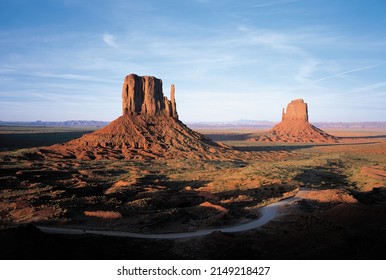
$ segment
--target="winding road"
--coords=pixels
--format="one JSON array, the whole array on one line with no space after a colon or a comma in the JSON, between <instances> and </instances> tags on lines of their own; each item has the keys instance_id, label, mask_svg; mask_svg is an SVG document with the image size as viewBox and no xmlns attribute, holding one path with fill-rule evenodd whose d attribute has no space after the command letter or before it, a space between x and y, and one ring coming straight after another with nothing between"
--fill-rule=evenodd
<instances>
[{"instance_id":1,"label":"winding road","mask_svg":"<svg viewBox=\"0 0 386 280\"><path fill-rule=\"evenodd\" d=\"M260 208L261 217L260 218L247 223L240 224L226 227L205 229L192 232L172 233L161 233L153 234L137 233L122 231L91 230L87 229L75 229L55 227L37 226L42 232L53 234L71 234L75 235L90 234L119 237L125 237L149 239L176 239L198 237L205 236L217 231L218 232L231 233L240 232L260 227L267 223L276 217L278 208L300 199L296 196L265 206L265 207Z\"/></svg>"}]
</instances>

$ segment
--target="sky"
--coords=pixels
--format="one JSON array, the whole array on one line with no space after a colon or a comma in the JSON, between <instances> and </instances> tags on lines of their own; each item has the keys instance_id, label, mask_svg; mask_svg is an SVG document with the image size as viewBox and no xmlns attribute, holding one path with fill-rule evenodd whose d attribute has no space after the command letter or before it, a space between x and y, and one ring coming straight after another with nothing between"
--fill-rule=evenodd
<instances>
[{"instance_id":1,"label":"sky","mask_svg":"<svg viewBox=\"0 0 386 280\"><path fill-rule=\"evenodd\" d=\"M185 122L211 122L243 120L259 120L280 121L282 109L293 99L302 98L308 103L310 122L333 121L386 121L386 0L380 0L159 0L83 0L0 0L0 121L31 121L98 120L111 121L121 115L121 92L123 80L127 74L149 75L162 79L164 95L169 96L171 83L175 84L177 108L181 120Z\"/></svg>"}]
</instances>

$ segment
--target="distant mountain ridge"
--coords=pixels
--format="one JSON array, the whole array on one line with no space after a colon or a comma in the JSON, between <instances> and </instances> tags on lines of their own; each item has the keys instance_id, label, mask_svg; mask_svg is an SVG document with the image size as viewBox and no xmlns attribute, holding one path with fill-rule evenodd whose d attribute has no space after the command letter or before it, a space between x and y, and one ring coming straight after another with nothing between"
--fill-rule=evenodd
<instances>
[{"instance_id":1,"label":"distant mountain ridge","mask_svg":"<svg viewBox=\"0 0 386 280\"><path fill-rule=\"evenodd\" d=\"M0 121L0 126L47 126L80 127L103 127L111 122L106 121L88 120L67 120L65 121ZM213 128L220 127L218 128L237 127L264 128L272 128L277 122L262 120L236 120L238 121L222 122L186 122L187 125L192 128ZM323 128L375 128L386 129L386 122L312 122L312 124L318 127Z\"/></svg>"},{"instance_id":2,"label":"distant mountain ridge","mask_svg":"<svg viewBox=\"0 0 386 280\"><path fill-rule=\"evenodd\" d=\"M130 74L125 77L122 89L122 115L102 128L90 133L85 134L81 137L68 142L40 148L33 156L37 157L69 159L88 160L113 159L160 159L164 158L209 159L228 159L235 156L240 152L233 150L229 147L215 142L201 134L190 129L178 119L175 98L175 86L171 86L170 101L163 93L162 80L152 76L139 76L135 74Z\"/></svg>"},{"instance_id":3,"label":"distant mountain ridge","mask_svg":"<svg viewBox=\"0 0 386 280\"><path fill-rule=\"evenodd\" d=\"M324 128L386 128L386 122L315 122L313 124L319 127Z\"/></svg>"},{"instance_id":4,"label":"distant mountain ridge","mask_svg":"<svg viewBox=\"0 0 386 280\"><path fill-rule=\"evenodd\" d=\"M56 121L58 122L50 121L35 121L31 122L25 121L0 121L0 126L46 126L77 127L102 127L110 123L110 122L105 121L85 120L69 120L65 121Z\"/></svg>"},{"instance_id":5,"label":"distant mountain ridge","mask_svg":"<svg viewBox=\"0 0 386 280\"><path fill-rule=\"evenodd\" d=\"M218 127L219 128L235 127L258 128L265 128L269 129L276 125L278 122L269 121L251 120L238 120L240 121L224 122L187 122L187 125L192 128L214 128ZM386 122L312 122L312 124L318 127L323 128L375 128L386 129Z\"/></svg>"}]
</instances>

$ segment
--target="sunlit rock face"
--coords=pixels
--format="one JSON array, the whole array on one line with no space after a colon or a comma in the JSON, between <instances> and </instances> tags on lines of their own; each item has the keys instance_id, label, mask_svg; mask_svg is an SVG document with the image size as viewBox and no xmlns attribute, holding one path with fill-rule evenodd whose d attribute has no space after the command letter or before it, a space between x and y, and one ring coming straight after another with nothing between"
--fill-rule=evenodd
<instances>
[{"instance_id":1,"label":"sunlit rock face","mask_svg":"<svg viewBox=\"0 0 386 280\"><path fill-rule=\"evenodd\" d=\"M86 134L79 138L63 144L54 145L41 150L41 155L47 157L74 158L82 160L107 159L139 159L170 158L229 158L232 154L226 153L229 148L214 142L200 134L190 129L178 119L175 98L175 86L171 85L170 100L163 95L162 80L151 76L139 76L135 74L125 76L122 88L122 106L123 114L106 126L92 133Z\"/></svg>"},{"instance_id":2,"label":"sunlit rock face","mask_svg":"<svg viewBox=\"0 0 386 280\"><path fill-rule=\"evenodd\" d=\"M323 131L309 123L308 112L308 106L303 99L297 99L290 102L285 111L283 107L282 116L282 121L276 125L269 131L250 138L252 140L262 142L314 142L318 143L323 142L337 142L337 138Z\"/></svg>"},{"instance_id":3,"label":"sunlit rock face","mask_svg":"<svg viewBox=\"0 0 386 280\"><path fill-rule=\"evenodd\" d=\"M286 110L285 112L283 107L283 111L282 116L282 121L301 121L308 122L308 108L307 103L305 103L303 99L298 99L291 101L287 106Z\"/></svg>"},{"instance_id":4,"label":"sunlit rock face","mask_svg":"<svg viewBox=\"0 0 386 280\"><path fill-rule=\"evenodd\" d=\"M139 76L135 74L130 74L125 77L122 89L122 103L123 115L129 114L130 115L167 116L175 118L179 118L176 110L175 95L175 89L174 85L171 86L170 101L163 95L163 87L162 80L151 76Z\"/></svg>"}]
</instances>

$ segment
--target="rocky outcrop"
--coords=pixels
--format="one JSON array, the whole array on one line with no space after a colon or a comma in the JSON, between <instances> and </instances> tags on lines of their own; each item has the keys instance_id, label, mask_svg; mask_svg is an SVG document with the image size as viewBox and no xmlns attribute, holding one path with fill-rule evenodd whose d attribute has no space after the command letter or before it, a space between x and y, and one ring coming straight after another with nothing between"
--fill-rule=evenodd
<instances>
[{"instance_id":1,"label":"rocky outcrop","mask_svg":"<svg viewBox=\"0 0 386 280\"><path fill-rule=\"evenodd\" d=\"M308 108L307 103L305 103L303 99L298 99L291 101L287 106L287 108L285 112L283 107L282 119L282 122L287 121L297 121L308 122Z\"/></svg>"},{"instance_id":2,"label":"rocky outcrop","mask_svg":"<svg viewBox=\"0 0 386 280\"><path fill-rule=\"evenodd\" d=\"M176 110L175 93L175 87L173 83L171 86L170 99L171 99L170 103L171 101L171 116L174 118L178 119L177 108Z\"/></svg>"},{"instance_id":3,"label":"rocky outcrop","mask_svg":"<svg viewBox=\"0 0 386 280\"><path fill-rule=\"evenodd\" d=\"M255 135L249 139L252 140L262 142L314 142L318 143L329 142L337 142L338 138L331 135L323 131L309 123L308 114L308 106L303 99L297 99L290 102L287 106L286 110L282 109L282 121L273 127L270 131Z\"/></svg>"},{"instance_id":4,"label":"rocky outcrop","mask_svg":"<svg viewBox=\"0 0 386 280\"><path fill-rule=\"evenodd\" d=\"M228 158L233 156L227 152L229 148L224 145L217 144L199 133L191 130L178 119L175 98L175 86L171 85L170 100L165 97L162 90L162 80L149 76L143 77L131 74L125 77L122 89L122 103L123 115L104 127L92 133L83 135L82 137L63 144L57 144L41 150L41 155L48 157L73 158L82 160L105 159L182 158Z\"/></svg>"},{"instance_id":5,"label":"rocky outcrop","mask_svg":"<svg viewBox=\"0 0 386 280\"><path fill-rule=\"evenodd\" d=\"M160 116L166 116L175 118L179 118L176 111L175 94L175 90L174 85L172 85L171 94L171 100L169 101L164 95L162 89L162 80L156 78L151 76L138 76L134 74L130 74L125 77L122 89L122 103L123 115L137 115Z\"/></svg>"}]
</instances>

